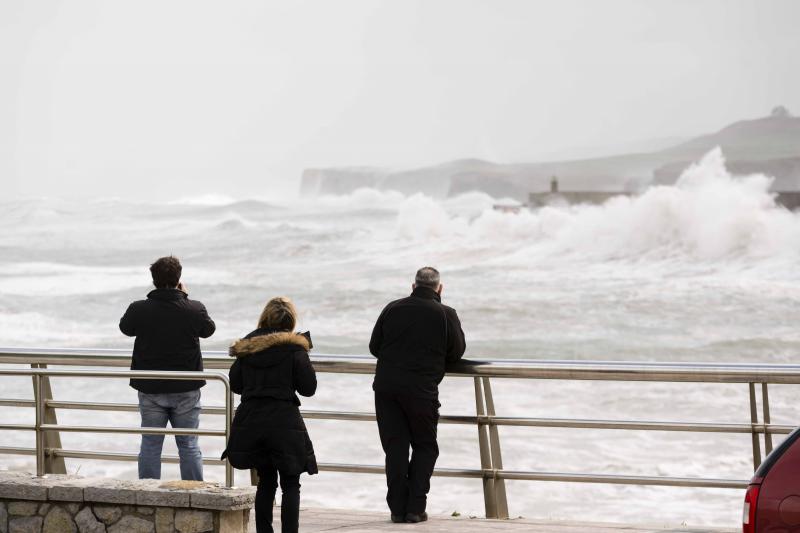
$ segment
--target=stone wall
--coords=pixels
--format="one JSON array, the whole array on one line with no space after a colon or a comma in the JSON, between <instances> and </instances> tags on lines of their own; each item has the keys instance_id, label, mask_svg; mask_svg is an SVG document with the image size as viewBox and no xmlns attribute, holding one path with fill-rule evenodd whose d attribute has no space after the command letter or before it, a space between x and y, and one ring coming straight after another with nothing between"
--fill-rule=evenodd
<instances>
[{"instance_id":1,"label":"stone wall","mask_svg":"<svg viewBox=\"0 0 800 533\"><path fill-rule=\"evenodd\" d=\"M161 482L156 480L128 481L53 475L41 478L29 475L0 473L0 533L246 533L250 510L254 501L254 488L225 488L216 484L199 482Z\"/></svg>"}]
</instances>

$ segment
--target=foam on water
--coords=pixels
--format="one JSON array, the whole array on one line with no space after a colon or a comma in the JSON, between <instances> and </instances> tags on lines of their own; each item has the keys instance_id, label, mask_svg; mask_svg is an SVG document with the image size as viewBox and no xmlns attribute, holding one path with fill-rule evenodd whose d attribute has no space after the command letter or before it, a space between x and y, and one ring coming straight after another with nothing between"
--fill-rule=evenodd
<instances>
[{"instance_id":1,"label":"foam on water","mask_svg":"<svg viewBox=\"0 0 800 533\"><path fill-rule=\"evenodd\" d=\"M744 259L754 264L776 260L784 262L797 260L800 241L800 218L775 204L773 196L769 191L772 179L762 175L736 177L727 172L721 150L716 149L686 170L674 186L657 186L636 197L616 197L600 206L547 207L515 214L491 210L491 198L472 195L458 197L441 203L421 195L410 196L400 205L397 221L397 232L400 237L452 248L492 245L501 251L506 244L511 244L520 252L507 259L514 261L536 260L596 262L626 260L656 263L660 261L715 262L724 269L733 261ZM473 205L475 210L452 208Z\"/></svg>"},{"instance_id":2,"label":"foam on water","mask_svg":"<svg viewBox=\"0 0 800 533\"><path fill-rule=\"evenodd\" d=\"M141 267L120 267L65 264L45 262L17 263L0 264L0 294L19 296L77 296L98 295L144 287L150 281L148 271L143 272ZM195 282L204 283L225 282L227 277L224 271L190 267L187 272Z\"/></svg>"},{"instance_id":3,"label":"foam on water","mask_svg":"<svg viewBox=\"0 0 800 533\"><path fill-rule=\"evenodd\" d=\"M360 188L348 194L342 195L325 195L302 200L298 205L301 209L316 211L320 210L349 212L363 210L395 210L405 199L404 194L394 191L383 191L370 188Z\"/></svg>"},{"instance_id":4,"label":"foam on water","mask_svg":"<svg viewBox=\"0 0 800 533\"><path fill-rule=\"evenodd\" d=\"M236 199L226 195L218 194L209 194L190 197L186 197L169 202L170 205L208 206L224 206L232 204L236 202Z\"/></svg>"},{"instance_id":5,"label":"foam on water","mask_svg":"<svg viewBox=\"0 0 800 533\"><path fill-rule=\"evenodd\" d=\"M0 345L4 347L23 347L28 346L51 347L61 346L66 347L84 347L101 345L109 336L106 332L86 328L85 324L68 318L64 316L58 317L38 312L19 311L11 312L4 310L0 305L0 334L2 338Z\"/></svg>"}]
</instances>

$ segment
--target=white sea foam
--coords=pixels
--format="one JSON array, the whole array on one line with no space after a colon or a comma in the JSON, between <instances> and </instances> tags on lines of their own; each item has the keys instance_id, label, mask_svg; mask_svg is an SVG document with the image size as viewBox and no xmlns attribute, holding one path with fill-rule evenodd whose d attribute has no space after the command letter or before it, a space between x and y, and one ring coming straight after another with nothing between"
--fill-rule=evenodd
<instances>
[{"instance_id":1,"label":"white sea foam","mask_svg":"<svg viewBox=\"0 0 800 533\"><path fill-rule=\"evenodd\" d=\"M185 197L168 202L172 205L209 206L223 206L233 204L237 200L230 196L222 194L206 194L202 195L189 197Z\"/></svg>"},{"instance_id":2,"label":"white sea foam","mask_svg":"<svg viewBox=\"0 0 800 533\"><path fill-rule=\"evenodd\" d=\"M131 267L100 267L71 265L67 264L32 262L0 264L0 293L12 295L43 296L90 294L101 294L133 287L145 285L149 280L141 270Z\"/></svg>"},{"instance_id":3,"label":"white sea foam","mask_svg":"<svg viewBox=\"0 0 800 533\"><path fill-rule=\"evenodd\" d=\"M146 288L152 285L149 272L140 266L132 267L93 266L43 262L0 263L0 294L20 296L58 296L97 295L137 288ZM185 270L188 277L196 283L217 283L224 282L230 277L224 271L190 267Z\"/></svg>"},{"instance_id":4,"label":"white sea foam","mask_svg":"<svg viewBox=\"0 0 800 533\"><path fill-rule=\"evenodd\" d=\"M342 195L326 195L305 199L299 202L299 206L305 210L311 209L316 210L322 209L324 210L347 211L371 209L378 210L394 210L404 201L405 197L402 193L395 191L384 191L371 188L360 188L348 194Z\"/></svg>"},{"instance_id":5,"label":"white sea foam","mask_svg":"<svg viewBox=\"0 0 800 533\"><path fill-rule=\"evenodd\" d=\"M97 346L108 338L107 332L97 329L86 328L86 324L73 320L62 314L55 316L40 312L25 311L21 312L9 312L0 308L0 346L62 346L66 347L79 346Z\"/></svg>"},{"instance_id":6,"label":"white sea foam","mask_svg":"<svg viewBox=\"0 0 800 533\"><path fill-rule=\"evenodd\" d=\"M403 239L438 240L440 245L453 247L496 246L499 250L511 243L520 252L515 256L519 260L566 257L569 261L597 261L626 259L651 261L666 259L726 261L744 257L757 261L775 258L795 259L800 249L800 217L776 205L769 189L772 179L762 175L735 177L726 170L721 150L716 149L685 171L675 185L653 187L638 197L616 197L599 206L580 205L565 207L548 207L514 214L492 210L488 205L490 198L461 196L441 203L421 195L410 196L400 206L397 219L397 233Z\"/></svg>"}]
</instances>

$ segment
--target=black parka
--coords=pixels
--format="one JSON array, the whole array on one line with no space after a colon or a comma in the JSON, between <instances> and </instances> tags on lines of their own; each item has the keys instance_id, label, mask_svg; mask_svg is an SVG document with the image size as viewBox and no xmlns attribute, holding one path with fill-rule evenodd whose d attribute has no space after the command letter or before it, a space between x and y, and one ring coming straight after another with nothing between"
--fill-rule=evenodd
<instances>
[{"instance_id":1,"label":"black parka","mask_svg":"<svg viewBox=\"0 0 800 533\"><path fill-rule=\"evenodd\" d=\"M438 385L444 377L446 364L457 362L463 355L466 345L460 321L454 309L441 303L440 295L432 289L425 287L416 287L410 296L390 303L383 310L375 324L369 345L370 351L378 360L372 389L379 392L404 394L416 397L432 399L438 399Z\"/></svg>"},{"instance_id":2,"label":"black parka","mask_svg":"<svg viewBox=\"0 0 800 533\"><path fill-rule=\"evenodd\" d=\"M215 331L215 323L209 316L203 304L190 298L182 290L165 288L152 290L145 299L131 303L119 323L120 331L126 335L136 337L132 355L131 370L203 371L203 366L199 338L209 338ZM204 385L205 381L130 379L131 387L145 393L153 394L186 392L198 389Z\"/></svg>"},{"instance_id":3,"label":"black parka","mask_svg":"<svg viewBox=\"0 0 800 533\"><path fill-rule=\"evenodd\" d=\"M318 473L317 465L312 443L299 410L300 402L297 394L308 397L314 394L317 386L316 375L308 355L311 344L308 336L297 333L259 328L233 344L230 349L230 355L236 358L229 373L232 392L242 395L242 401L237 410L232 425L228 446L223 454L235 468L274 468L285 474Z\"/></svg>"}]
</instances>

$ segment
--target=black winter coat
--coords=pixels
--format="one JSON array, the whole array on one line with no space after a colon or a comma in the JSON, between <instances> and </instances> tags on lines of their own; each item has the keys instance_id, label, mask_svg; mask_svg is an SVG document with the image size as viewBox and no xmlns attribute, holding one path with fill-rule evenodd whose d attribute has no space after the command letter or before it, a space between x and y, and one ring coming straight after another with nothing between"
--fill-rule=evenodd
<instances>
[{"instance_id":1,"label":"black winter coat","mask_svg":"<svg viewBox=\"0 0 800 533\"><path fill-rule=\"evenodd\" d=\"M318 470L312 443L299 410L300 401L297 395L312 396L317 388L316 374L308 355L311 344L308 336L296 333L266 329L257 329L232 345L229 354L236 358L229 372L232 391L242 395L242 401L236 411L227 448L223 454L236 469L271 468L287 474L317 474Z\"/></svg>"},{"instance_id":2,"label":"black winter coat","mask_svg":"<svg viewBox=\"0 0 800 533\"><path fill-rule=\"evenodd\" d=\"M423 398L438 399L438 385L444 377L446 364L456 362L462 357L466 347L464 335L457 313L453 308L442 304L438 293L428 287L416 287L410 296L390 303L385 307L375 324L369 346L370 352L378 359L373 387L377 392L398 393Z\"/></svg>"},{"instance_id":3,"label":"black winter coat","mask_svg":"<svg viewBox=\"0 0 800 533\"><path fill-rule=\"evenodd\" d=\"M215 331L215 323L209 316L203 304L198 301L190 300L184 292L177 289L156 289L147 294L147 299L131 303L119 323L120 330L126 335L136 337L132 355L131 370L203 371L203 366L199 338L209 338ZM131 379L130 384L133 388L148 394L187 392L201 388L205 381Z\"/></svg>"}]
</instances>

